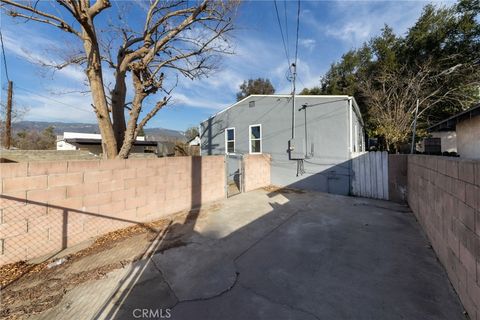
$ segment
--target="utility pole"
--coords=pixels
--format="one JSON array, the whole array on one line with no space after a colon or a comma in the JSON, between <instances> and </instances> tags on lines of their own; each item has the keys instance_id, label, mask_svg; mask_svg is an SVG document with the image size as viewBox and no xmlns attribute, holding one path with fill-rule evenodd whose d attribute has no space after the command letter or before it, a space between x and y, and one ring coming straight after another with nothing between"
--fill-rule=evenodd
<instances>
[{"instance_id":1,"label":"utility pole","mask_svg":"<svg viewBox=\"0 0 480 320\"><path fill-rule=\"evenodd\" d=\"M6 149L10 149L11 145L11 127L12 107L13 86L13 81L8 81L8 92L6 109L5 130L5 147Z\"/></svg>"},{"instance_id":2,"label":"utility pole","mask_svg":"<svg viewBox=\"0 0 480 320\"><path fill-rule=\"evenodd\" d=\"M417 119L419 104L419 100L417 98L416 102L416 105L414 117L413 128L412 141L411 150L411 154L414 154L415 152L415 141L416 131Z\"/></svg>"},{"instance_id":3,"label":"utility pole","mask_svg":"<svg viewBox=\"0 0 480 320\"><path fill-rule=\"evenodd\" d=\"M295 139L295 103L296 83L296 64L294 63L292 63L292 70L293 68L292 77L293 84L292 99L292 139Z\"/></svg>"}]
</instances>

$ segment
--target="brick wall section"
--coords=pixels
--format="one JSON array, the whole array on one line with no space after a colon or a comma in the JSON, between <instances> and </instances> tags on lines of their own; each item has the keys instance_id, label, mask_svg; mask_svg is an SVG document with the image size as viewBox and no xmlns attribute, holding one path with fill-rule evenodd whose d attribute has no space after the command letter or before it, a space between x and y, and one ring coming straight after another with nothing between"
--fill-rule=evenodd
<instances>
[{"instance_id":1,"label":"brick wall section","mask_svg":"<svg viewBox=\"0 0 480 320\"><path fill-rule=\"evenodd\" d=\"M270 155L264 154L258 155L244 155L244 167L245 171L244 178L244 187L246 192L259 188L267 186L271 184L270 165L271 159Z\"/></svg>"},{"instance_id":2,"label":"brick wall section","mask_svg":"<svg viewBox=\"0 0 480 320\"><path fill-rule=\"evenodd\" d=\"M408 159L408 203L428 236L437 255L447 271L448 275L466 310L472 320L480 320L480 161L472 161L436 156L411 155Z\"/></svg>"},{"instance_id":3,"label":"brick wall section","mask_svg":"<svg viewBox=\"0 0 480 320\"><path fill-rule=\"evenodd\" d=\"M206 157L184 157L149 159L107 160L65 161L10 163L0 163L0 265L20 260L26 260L54 253L64 248L113 230L158 219L173 213L225 197L225 165L223 156L210 156Z\"/></svg>"}]
</instances>

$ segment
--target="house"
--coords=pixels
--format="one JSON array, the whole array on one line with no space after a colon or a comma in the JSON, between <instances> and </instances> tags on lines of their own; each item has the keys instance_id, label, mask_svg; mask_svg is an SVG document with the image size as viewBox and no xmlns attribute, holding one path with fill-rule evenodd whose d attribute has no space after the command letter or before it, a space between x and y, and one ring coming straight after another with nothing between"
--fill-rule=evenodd
<instances>
[{"instance_id":1,"label":"house","mask_svg":"<svg viewBox=\"0 0 480 320\"><path fill-rule=\"evenodd\" d=\"M438 134L438 132L450 132L455 131L456 139L456 151L461 158L480 159L480 103L475 105L467 110L457 114L434 125L428 128L428 132ZM441 139L442 151L448 147L449 139Z\"/></svg>"},{"instance_id":2,"label":"house","mask_svg":"<svg viewBox=\"0 0 480 320\"><path fill-rule=\"evenodd\" d=\"M102 153L101 138L100 134L85 133L71 132L64 132L63 136L57 137L56 148L58 150L87 150L92 153L98 155ZM157 148L157 141L146 141L144 136L137 137L137 138L132 149L132 153L151 153L156 152Z\"/></svg>"},{"instance_id":3,"label":"house","mask_svg":"<svg viewBox=\"0 0 480 320\"><path fill-rule=\"evenodd\" d=\"M291 95L251 95L214 115L200 124L201 154L206 155L218 154L237 155L266 153L271 155L271 183L280 186L288 186L346 195L350 193L350 163L353 153L365 150L363 122L358 106L354 98L346 95L336 96L310 96L306 95L296 96L294 109Z\"/></svg>"},{"instance_id":4,"label":"house","mask_svg":"<svg viewBox=\"0 0 480 320\"><path fill-rule=\"evenodd\" d=\"M189 146L200 146L201 142L201 140L199 136L198 135L196 136L195 137L191 139L187 142Z\"/></svg>"}]
</instances>

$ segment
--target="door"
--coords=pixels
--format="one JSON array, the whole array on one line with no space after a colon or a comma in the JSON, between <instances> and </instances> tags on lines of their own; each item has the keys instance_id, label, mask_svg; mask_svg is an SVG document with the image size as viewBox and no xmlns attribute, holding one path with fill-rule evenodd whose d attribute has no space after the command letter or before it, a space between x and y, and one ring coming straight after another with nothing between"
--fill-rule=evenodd
<instances>
[{"instance_id":1,"label":"door","mask_svg":"<svg viewBox=\"0 0 480 320\"><path fill-rule=\"evenodd\" d=\"M226 191L227 197L232 197L230 196L236 195L243 192L243 156L236 154L227 154L225 159L226 163Z\"/></svg>"}]
</instances>

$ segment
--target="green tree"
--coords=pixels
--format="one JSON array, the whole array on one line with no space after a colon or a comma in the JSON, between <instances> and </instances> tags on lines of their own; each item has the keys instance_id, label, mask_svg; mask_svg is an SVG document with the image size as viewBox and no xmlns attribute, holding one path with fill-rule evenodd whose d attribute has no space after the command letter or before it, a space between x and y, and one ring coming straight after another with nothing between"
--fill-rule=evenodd
<instances>
[{"instance_id":1,"label":"green tree","mask_svg":"<svg viewBox=\"0 0 480 320\"><path fill-rule=\"evenodd\" d=\"M322 95L323 93L321 87L317 86L314 87L309 89L310 88L305 88L298 94L301 95Z\"/></svg>"},{"instance_id":2,"label":"green tree","mask_svg":"<svg viewBox=\"0 0 480 320\"><path fill-rule=\"evenodd\" d=\"M269 79L258 78L256 79L250 79L243 82L240 86L240 90L237 94L237 102L253 94L275 94L275 89L271 83Z\"/></svg>"},{"instance_id":3,"label":"green tree","mask_svg":"<svg viewBox=\"0 0 480 320\"><path fill-rule=\"evenodd\" d=\"M403 37L397 36L389 26L384 27L380 35L373 38L358 49L349 51L338 62L333 63L321 81L320 94L347 94L355 96L363 115L369 135L383 138L387 143L384 148L396 148L409 139L412 119L412 111L418 98L420 105L418 128L421 132L430 125L468 107L479 99L480 75L480 25L479 21L480 0L463 0L449 7L441 6L427 5L419 18ZM315 88L311 88L315 92L320 92Z\"/></svg>"}]
</instances>

